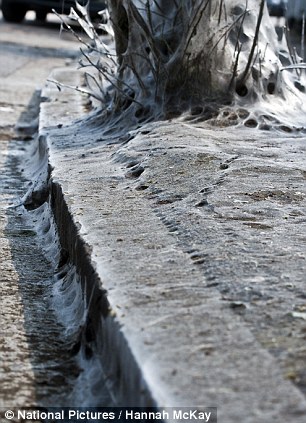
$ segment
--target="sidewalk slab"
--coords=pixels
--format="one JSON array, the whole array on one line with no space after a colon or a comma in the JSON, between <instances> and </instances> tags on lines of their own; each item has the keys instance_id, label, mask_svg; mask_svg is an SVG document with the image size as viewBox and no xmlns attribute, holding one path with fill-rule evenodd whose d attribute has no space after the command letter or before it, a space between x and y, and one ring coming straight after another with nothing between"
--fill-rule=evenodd
<instances>
[{"instance_id":1,"label":"sidewalk slab","mask_svg":"<svg viewBox=\"0 0 306 423\"><path fill-rule=\"evenodd\" d=\"M304 422L306 417L304 342L305 330L304 309L306 302L303 292L305 269L305 207L306 203L305 170L302 159L306 144L304 137L284 137L277 133L244 129L212 128L204 124L191 124L183 120L153 123L134 132L132 141L121 145L106 142L107 129L87 118L84 100L78 93L63 89L61 93L49 83L43 93L40 118L40 139L48 144L51 175L52 202L62 244L89 287L91 277L107 291L108 311L102 319L99 344L106 374L112 384L119 405L138 405L218 407L219 421L229 423L240 421L247 423L281 421ZM71 71L61 70L52 77L62 82L71 81Z\"/></svg>"}]
</instances>

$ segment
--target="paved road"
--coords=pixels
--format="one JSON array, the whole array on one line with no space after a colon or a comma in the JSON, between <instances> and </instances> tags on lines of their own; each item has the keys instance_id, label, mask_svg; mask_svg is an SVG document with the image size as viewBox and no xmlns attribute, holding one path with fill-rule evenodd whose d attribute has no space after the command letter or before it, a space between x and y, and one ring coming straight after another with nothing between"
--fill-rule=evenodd
<instances>
[{"instance_id":1,"label":"paved road","mask_svg":"<svg viewBox=\"0 0 306 423\"><path fill-rule=\"evenodd\" d=\"M35 214L28 213L23 206L16 207L25 193L30 182L23 176L22 165L24 154L35 138L38 120L39 92L52 68L65 66L77 53L79 45L69 33L59 34L59 24L52 20L45 26L39 26L32 18L32 14L27 14L28 19L21 25L7 24L0 18L0 378L1 382L0 395L0 421L2 421L1 408L41 405L69 405L68 399L79 371L75 358L71 353L74 340L63 335L64 329L57 321L52 308L51 293L55 264L47 260L42 252L35 228Z\"/></svg>"},{"instance_id":2,"label":"paved road","mask_svg":"<svg viewBox=\"0 0 306 423\"><path fill-rule=\"evenodd\" d=\"M33 92L36 88L40 88L49 74L51 69L57 67L65 66L71 57L75 57L79 49L79 45L71 34L64 32L60 33L60 24L53 19L44 26L39 25L33 20L31 13L29 15L30 19L25 20L23 24L11 24L5 23L0 15L0 82L1 86L0 103L0 125L8 128L13 126L29 102Z\"/></svg>"}]
</instances>

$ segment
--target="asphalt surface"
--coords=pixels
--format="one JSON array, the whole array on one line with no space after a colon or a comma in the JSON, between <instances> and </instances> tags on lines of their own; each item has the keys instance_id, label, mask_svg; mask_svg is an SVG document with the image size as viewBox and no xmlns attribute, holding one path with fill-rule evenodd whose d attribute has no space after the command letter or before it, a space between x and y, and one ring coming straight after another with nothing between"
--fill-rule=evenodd
<instances>
[{"instance_id":1,"label":"asphalt surface","mask_svg":"<svg viewBox=\"0 0 306 423\"><path fill-rule=\"evenodd\" d=\"M1 212L0 225L0 327L0 377L1 381L0 398L0 422L5 421L3 413L8 409L14 410L25 407L81 405L76 380L82 371L73 348L78 341L76 332L68 333L56 314L52 300L55 280L60 279L58 275L58 261L60 252L46 203L41 207L28 203L26 209L22 204L22 199L34 183L27 164L26 159L31 152L35 157L39 114L40 92L52 68L66 66L77 54L79 46L69 34L60 35L58 23L51 19L46 25L40 25L33 21L31 12L25 22L19 25L8 24L0 20L0 205ZM48 248L48 244L53 245L52 251ZM82 392L86 392L86 388L82 387Z\"/></svg>"}]
</instances>

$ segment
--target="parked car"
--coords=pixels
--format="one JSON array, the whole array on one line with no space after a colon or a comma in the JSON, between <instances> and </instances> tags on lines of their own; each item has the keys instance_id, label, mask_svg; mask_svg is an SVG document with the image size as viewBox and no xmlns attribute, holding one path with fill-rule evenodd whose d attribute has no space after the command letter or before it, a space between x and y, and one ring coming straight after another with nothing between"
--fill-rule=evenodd
<instances>
[{"instance_id":1,"label":"parked car","mask_svg":"<svg viewBox=\"0 0 306 423\"><path fill-rule=\"evenodd\" d=\"M285 16L287 5L287 0L267 0L267 5L269 13L272 16L280 17Z\"/></svg>"},{"instance_id":2,"label":"parked car","mask_svg":"<svg viewBox=\"0 0 306 423\"><path fill-rule=\"evenodd\" d=\"M75 0L2 0L1 6L3 17L6 21L18 23L22 21L26 15L27 11L32 10L36 12L36 18L41 21L45 20L48 13L52 12L52 9L56 10L58 13L69 14L71 7L75 7ZM98 12L102 10L106 7L105 0L89 0L89 11L92 18L98 17ZM79 3L85 5L88 0L78 0Z\"/></svg>"}]
</instances>

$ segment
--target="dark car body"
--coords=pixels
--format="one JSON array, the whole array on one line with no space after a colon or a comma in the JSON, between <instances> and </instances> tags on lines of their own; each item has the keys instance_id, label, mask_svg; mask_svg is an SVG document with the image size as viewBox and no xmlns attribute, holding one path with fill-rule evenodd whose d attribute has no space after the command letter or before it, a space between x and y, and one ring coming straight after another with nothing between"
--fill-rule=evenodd
<instances>
[{"instance_id":1,"label":"dark car body","mask_svg":"<svg viewBox=\"0 0 306 423\"><path fill-rule=\"evenodd\" d=\"M269 13L272 16L280 17L285 16L287 4L287 0L267 0L267 5Z\"/></svg>"},{"instance_id":2,"label":"dark car body","mask_svg":"<svg viewBox=\"0 0 306 423\"><path fill-rule=\"evenodd\" d=\"M47 13L52 12L52 9L56 10L58 13L69 14L71 7L75 7L75 0L2 0L1 8L4 19L11 22L21 22L28 10L32 10L36 12L36 17L40 20L45 20ZM99 11L103 10L106 7L105 0L89 0L89 10L91 17L96 17ZM86 4L88 0L79 0L78 2L82 5Z\"/></svg>"}]
</instances>

